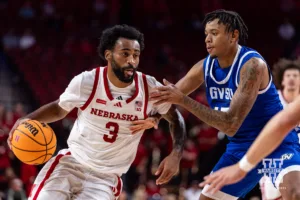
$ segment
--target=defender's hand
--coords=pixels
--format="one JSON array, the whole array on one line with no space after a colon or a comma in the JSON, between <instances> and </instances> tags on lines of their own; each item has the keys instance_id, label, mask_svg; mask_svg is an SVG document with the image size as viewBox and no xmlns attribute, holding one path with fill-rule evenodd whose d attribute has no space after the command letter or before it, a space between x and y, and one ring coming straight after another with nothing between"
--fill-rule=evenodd
<instances>
[{"instance_id":1,"label":"defender's hand","mask_svg":"<svg viewBox=\"0 0 300 200\"><path fill-rule=\"evenodd\" d=\"M239 168L239 164L236 164L231 166L223 168L209 175L204 177L204 180L201 184L200 182L200 187L204 187L207 183L208 185L209 183L210 187L208 190L208 192L212 192L213 194L221 189L223 186L228 185L235 183L236 183L241 180L246 176L247 172L244 171Z\"/></svg>"},{"instance_id":2,"label":"defender's hand","mask_svg":"<svg viewBox=\"0 0 300 200\"><path fill-rule=\"evenodd\" d=\"M140 131L153 128L157 129L158 127L159 119L155 117L148 117L148 118L144 120L140 120L132 121L132 126L129 128L132 132L132 134L135 134Z\"/></svg>"},{"instance_id":3,"label":"defender's hand","mask_svg":"<svg viewBox=\"0 0 300 200\"><path fill-rule=\"evenodd\" d=\"M156 90L158 91L150 93L150 100L153 101L157 101L153 104L155 105L159 105L167 102L170 103L175 104L179 104L182 102L185 95L173 84L172 84L165 79L163 81L165 85L166 86L156 87Z\"/></svg>"},{"instance_id":4,"label":"defender's hand","mask_svg":"<svg viewBox=\"0 0 300 200\"><path fill-rule=\"evenodd\" d=\"M177 156L179 155L173 154L172 153L164 159L160 164L155 174L156 175L160 175L158 179L156 180L156 184L159 185L169 182L170 180L173 176L178 174L179 170L179 166L181 158L181 157Z\"/></svg>"}]
</instances>

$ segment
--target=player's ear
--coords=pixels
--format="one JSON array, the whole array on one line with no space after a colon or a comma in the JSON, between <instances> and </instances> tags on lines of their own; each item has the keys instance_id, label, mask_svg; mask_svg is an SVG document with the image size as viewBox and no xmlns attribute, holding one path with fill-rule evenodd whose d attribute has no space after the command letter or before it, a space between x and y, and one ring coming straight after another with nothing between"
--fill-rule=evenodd
<instances>
[{"instance_id":1,"label":"player's ear","mask_svg":"<svg viewBox=\"0 0 300 200\"><path fill-rule=\"evenodd\" d=\"M112 51L110 50L105 50L104 54L105 58L108 62L109 59L110 61L112 57Z\"/></svg>"},{"instance_id":2,"label":"player's ear","mask_svg":"<svg viewBox=\"0 0 300 200\"><path fill-rule=\"evenodd\" d=\"M232 36L231 41L233 42L237 42L239 38L239 31L238 30L234 30L232 33Z\"/></svg>"}]
</instances>

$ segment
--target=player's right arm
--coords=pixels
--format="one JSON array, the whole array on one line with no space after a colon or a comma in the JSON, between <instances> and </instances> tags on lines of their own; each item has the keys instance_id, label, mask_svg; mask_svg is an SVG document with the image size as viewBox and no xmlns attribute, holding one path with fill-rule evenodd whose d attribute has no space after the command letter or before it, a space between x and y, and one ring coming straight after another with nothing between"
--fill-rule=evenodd
<instances>
[{"instance_id":1,"label":"player's right arm","mask_svg":"<svg viewBox=\"0 0 300 200\"><path fill-rule=\"evenodd\" d=\"M268 70L265 62L260 59L256 58L252 58L245 63L240 72L240 82L238 88L234 94L227 112L220 111L211 109L204 105L196 101L184 94L174 85L165 80L164 81L165 86L159 87L157 88L157 92L151 94L150 100L155 101L154 105L162 104L167 102L180 105L181 106L193 114L201 120L207 124L216 128L229 136L233 137L236 133L242 124L244 120L250 111L257 97L260 88L264 79L263 75L265 70Z\"/></svg>"},{"instance_id":2,"label":"player's right arm","mask_svg":"<svg viewBox=\"0 0 300 200\"><path fill-rule=\"evenodd\" d=\"M10 148L11 146L11 141L14 130L23 122L31 119L48 123L54 122L59 120L65 117L69 112L65 110L59 106L59 100L55 100L57 101L54 101L41 107L33 112L24 117L17 120L13 127L10 131L9 136L7 141L9 146Z\"/></svg>"},{"instance_id":3,"label":"player's right arm","mask_svg":"<svg viewBox=\"0 0 300 200\"><path fill-rule=\"evenodd\" d=\"M44 122L49 123L57 121L62 119L72 110L76 107L80 107L84 105L88 98L91 92L93 87L93 83L95 75L91 72L83 72L72 79L65 91L60 97L59 99L43 106L24 117L18 120L17 121L11 130L9 134L8 140L7 141L10 148L11 146L11 141L13 132L17 128L19 124L25 121L30 119Z\"/></svg>"},{"instance_id":4,"label":"player's right arm","mask_svg":"<svg viewBox=\"0 0 300 200\"><path fill-rule=\"evenodd\" d=\"M70 112L65 110L59 105L60 100L59 99L43 106L36 110L24 117L26 119L30 119L40 121L47 123L51 123L62 119Z\"/></svg>"},{"instance_id":5,"label":"player's right arm","mask_svg":"<svg viewBox=\"0 0 300 200\"><path fill-rule=\"evenodd\" d=\"M183 93L186 95L188 95L197 89L204 81L204 76L203 67L204 59L202 59L193 66L186 75L182 78L175 84L178 89Z\"/></svg>"}]
</instances>

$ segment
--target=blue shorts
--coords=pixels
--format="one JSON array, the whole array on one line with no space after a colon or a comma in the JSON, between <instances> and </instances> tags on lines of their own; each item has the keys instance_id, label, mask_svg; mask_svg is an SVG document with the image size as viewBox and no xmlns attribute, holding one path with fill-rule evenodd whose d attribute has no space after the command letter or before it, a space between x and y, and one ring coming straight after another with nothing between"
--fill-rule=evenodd
<instances>
[{"instance_id":1,"label":"blue shorts","mask_svg":"<svg viewBox=\"0 0 300 200\"><path fill-rule=\"evenodd\" d=\"M221 191L227 194L237 197L243 197L254 188L264 174L271 177L274 184L276 183L277 188L279 184L285 174L291 171L300 171L300 144L282 144L271 154L262 162L258 164L256 168L249 172L245 178L239 182L231 185L224 186ZM246 151L226 151L212 170L213 172L225 167L235 164L240 161L243 156L245 155Z\"/></svg>"}]
</instances>

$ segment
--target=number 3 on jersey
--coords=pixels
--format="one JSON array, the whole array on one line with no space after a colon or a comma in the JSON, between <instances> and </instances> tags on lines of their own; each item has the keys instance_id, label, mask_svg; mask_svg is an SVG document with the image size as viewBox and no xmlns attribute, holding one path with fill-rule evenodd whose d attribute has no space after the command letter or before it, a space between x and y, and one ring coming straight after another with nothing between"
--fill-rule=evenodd
<instances>
[{"instance_id":1,"label":"number 3 on jersey","mask_svg":"<svg viewBox=\"0 0 300 200\"><path fill-rule=\"evenodd\" d=\"M103 140L107 142L112 143L116 141L118 134L119 129L119 125L116 123L112 122L109 122L106 124L106 128L110 130L109 133L110 135L105 134L103 137Z\"/></svg>"}]
</instances>

